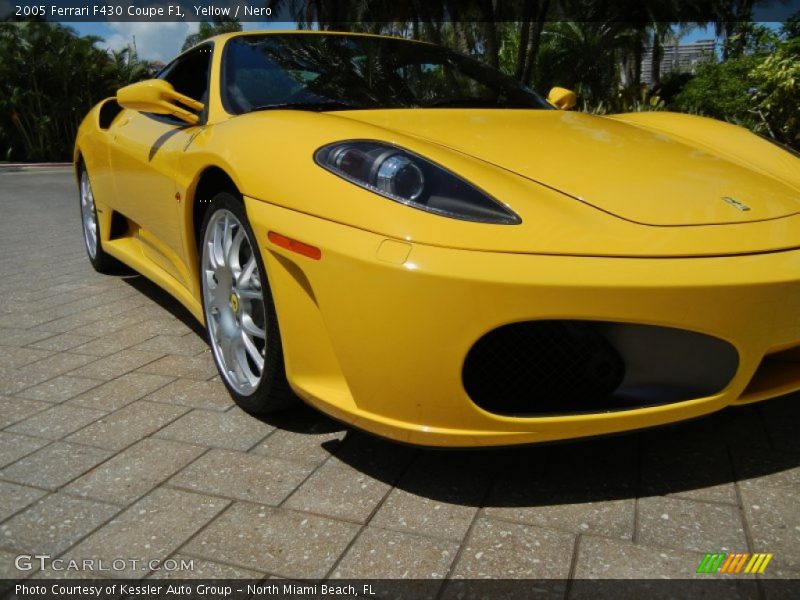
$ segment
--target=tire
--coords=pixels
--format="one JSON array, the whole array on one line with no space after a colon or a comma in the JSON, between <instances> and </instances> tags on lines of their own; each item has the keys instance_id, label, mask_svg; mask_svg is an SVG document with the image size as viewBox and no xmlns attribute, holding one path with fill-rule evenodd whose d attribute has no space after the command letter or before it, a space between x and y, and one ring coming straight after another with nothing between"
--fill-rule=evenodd
<instances>
[{"instance_id":1,"label":"tire","mask_svg":"<svg viewBox=\"0 0 800 600\"><path fill-rule=\"evenodd\" d=\"M84 246L91 265L98 272L106 274L116 270L122 265L116 259L106 253L103 248L96 208L87 169L82 162L79 167L79 205L81 213L81 218Z\"/></svg>"},{"instance_id":2,"label":"tire","mask_svg":"<svg viewBox=\"0 0 800 600\"><path fill-rule=\"evenodd\" d=\"M240 197L229 192L220 192L213 197L201 227L199 255L201 290L208 342L223 382L238 405L250 414L261 415L280 411L298 402L286 379L280 334L273 300L262 259Z\"/></svg>"}]
</instances>

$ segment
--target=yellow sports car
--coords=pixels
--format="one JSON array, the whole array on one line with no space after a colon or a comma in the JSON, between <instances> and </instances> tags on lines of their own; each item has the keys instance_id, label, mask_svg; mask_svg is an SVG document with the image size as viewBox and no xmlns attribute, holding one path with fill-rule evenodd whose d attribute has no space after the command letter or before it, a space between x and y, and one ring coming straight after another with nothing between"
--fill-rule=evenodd
<instances>
[{"instance_id":1,"label":"yellow sports car","mask_svg":"<svg viewBox=\"0 0 800 600\"><path fill-rule=\"evenodd\" d=\"M182 54L151 80L130 85L92 109L80 127L74 153L86 250L95 269L104 271L120 260L165 288L205 324L216 364L234 400L253 414L279 409L298 396L331 416L378 435L413 444L445 446L507 445L603 434L673 422L800 389L800 157L739 127L695 116L659 112L598 116L569 111L574 94L556 87L546 99L492 68L435 45L376 36L306 32L250 32L218 36Z\"/></svg>"}]
</instances>

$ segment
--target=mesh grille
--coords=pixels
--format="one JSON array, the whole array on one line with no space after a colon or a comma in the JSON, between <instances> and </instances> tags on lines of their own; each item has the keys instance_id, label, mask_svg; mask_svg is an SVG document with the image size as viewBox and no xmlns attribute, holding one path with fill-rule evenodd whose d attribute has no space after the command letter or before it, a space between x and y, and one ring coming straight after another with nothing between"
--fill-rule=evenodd
<instances>
[{"instance_id":1,"label":"mesh grille","mask_svg":"<svg viewBox=\"0 0 800 600\"><path fill-rule=\"evenodd\" d=\"M483 336L472 348L468 354L463 367L463 379L465 390L476 404L492 412L512 415L581 412L594 410L611 396L623 380L625 373L625 365L618 352L602 335L586 324L574 321L534 321L503 326Z\"/></svg>"}]
</instances>

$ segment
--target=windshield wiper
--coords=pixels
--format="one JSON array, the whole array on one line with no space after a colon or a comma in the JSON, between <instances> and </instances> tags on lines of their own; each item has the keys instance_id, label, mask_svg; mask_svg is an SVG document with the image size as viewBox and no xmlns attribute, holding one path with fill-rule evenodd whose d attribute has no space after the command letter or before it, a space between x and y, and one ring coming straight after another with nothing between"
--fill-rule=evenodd
<instances>
[{"instance_id":1,"label":"windshield wiper","mask_svg":"<svg viewBox=\"0 0 800 600\"><path fill-rule=\"evenodd\" d=\"M331 100L325 101L291 102L276 103L258 106L251 109L248 112L285 109L290 110L307 110L314 111L335 110L358 109L362 107L344 102Z\"/></svg>"}]
</instances>

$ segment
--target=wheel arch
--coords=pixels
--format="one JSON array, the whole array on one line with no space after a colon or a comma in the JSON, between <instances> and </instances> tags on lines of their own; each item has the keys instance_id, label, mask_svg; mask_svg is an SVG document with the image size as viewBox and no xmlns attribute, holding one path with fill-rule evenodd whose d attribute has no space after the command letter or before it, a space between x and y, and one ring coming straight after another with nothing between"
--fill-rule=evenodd
<instances>
[{"instance_id":1,"label":"wheel arch","mask_svg":"<svg viewBox=\"0 0 800 600\"><path fill-rule=\"evenodd\" d=\"M84 168L84 161L83 154L80 148L76 145L73 155L73 171L77 182L80 184L80 179L81 169Z\"/></svg>"},{"instance_id":2,"label":"wheel arch","mask_svg":"<svg viewBox=\"0 0 800 600\"><path fill-rule=\"evenodd\" d=\"M200 229L210 206L210 202L214 195L222 191L227 191L242 199L241 190L227 170L216 165L209 165L201 170L187 191L186 206L188 210L187 225L191 227L193 238L190 243L196 250L198 247Z\"/></svg>"}]
</instances>

